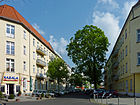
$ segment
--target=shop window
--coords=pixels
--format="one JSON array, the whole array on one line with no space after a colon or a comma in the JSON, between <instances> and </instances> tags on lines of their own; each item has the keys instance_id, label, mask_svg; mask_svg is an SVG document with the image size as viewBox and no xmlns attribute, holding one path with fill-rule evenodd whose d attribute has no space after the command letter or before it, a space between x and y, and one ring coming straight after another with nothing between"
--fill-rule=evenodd
<instances>
[{"instance_id":1,"label":"shop window","mask_svg":"<svg viewBox=\"0 0 140 105\"><path fill-rule=\"evenodd\" d=\"M23 90L26 91L27 89L27 79L25 78L23 78Z\"/></svg>"},{"instance_id":2,"label":"shop window","mask_svg":"<svg viewBox=\"0 0 140 105\"><path fill-rule=\"evenodd\" d=\"M3 84L1 87L1 92L5 92L5 86Z\"/></svg>"},{"instance_id":3,"label":"shop window","mask_svg":"<svg viewBox=\"0 0 140 105\"><path fill-rule=\"evenodd\" d=\"M20 86L18 84L16 87L16 92L19 92L20 90Z\"/></svg>"}]
</instances>

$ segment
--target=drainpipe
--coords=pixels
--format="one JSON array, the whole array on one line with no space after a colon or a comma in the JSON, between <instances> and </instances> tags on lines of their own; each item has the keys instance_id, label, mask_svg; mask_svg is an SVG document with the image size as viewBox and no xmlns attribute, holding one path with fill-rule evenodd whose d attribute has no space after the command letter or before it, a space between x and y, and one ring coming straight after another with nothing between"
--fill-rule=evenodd
<instances>
[{"instance_id":1,"label":"drainpipe","mask_svg":"<svg viewBox=\"0 0 140 105\"><path fill-rule=\"evenodd\" d=\"M134 74L134 98L135 96L135 72Z\"/></svg>"}]
</instances>

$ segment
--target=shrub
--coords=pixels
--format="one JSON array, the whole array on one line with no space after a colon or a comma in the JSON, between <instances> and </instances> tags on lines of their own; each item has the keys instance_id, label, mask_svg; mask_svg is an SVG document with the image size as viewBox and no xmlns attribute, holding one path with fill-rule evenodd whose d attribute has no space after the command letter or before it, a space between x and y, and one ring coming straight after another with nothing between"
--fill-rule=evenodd
<instances>
[{"instance_id":1,"label":"shrub","mask_svg":"<svg viewBox=\"0 0 140 105\"><path fill-rule=\"evenodd\" d=\"M44 94L42 92L41 97L44 97Z\"/></svg>"},{"instance_id":2,"label":"shrub","mask_svg":"<svg viewBox=\"0 0 140 105\"><path fill-rule=\"evenodd\" d=\"M0 90L0 98L4 98L4 96Z\"/></svg>"},{"instance_id":3,"label":"shrub","mask_svg":"<svg viewBox=\"0 0 140 105\"><path fill-rule=\"evenodd\" d=\"M10 94L8 98L9 99L14 99L15 98L14 94Z\"/></svg>"},{"instance_id":4,"label":"shrub","mask_svg":"<svg viewBox=\"0 0 140 105\"><path fill-rule=\"evenodd\" d=\"M19 96L22 94L20 90L18 93L18 97Z\"/></svg>"}]
</instances>

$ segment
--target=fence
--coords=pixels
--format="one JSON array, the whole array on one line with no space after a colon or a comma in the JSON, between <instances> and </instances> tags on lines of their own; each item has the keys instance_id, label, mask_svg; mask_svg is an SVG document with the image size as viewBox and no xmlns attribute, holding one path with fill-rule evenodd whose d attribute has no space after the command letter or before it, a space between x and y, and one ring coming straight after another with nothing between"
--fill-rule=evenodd
<instances>
[{"instance_id":1,"label":"fence","mask_svg":"<svg viewBox=\"0 0 140 105\"><path fill-rule=\"evenodd\" d=\"M93 98L96 103L110 105L140 105L140 98L132 97L134 98L130 97L123 97L111 98L107 97L105 98L99 98L98 95L95 99L95 95Z\"/></svg>"}]
</instances>

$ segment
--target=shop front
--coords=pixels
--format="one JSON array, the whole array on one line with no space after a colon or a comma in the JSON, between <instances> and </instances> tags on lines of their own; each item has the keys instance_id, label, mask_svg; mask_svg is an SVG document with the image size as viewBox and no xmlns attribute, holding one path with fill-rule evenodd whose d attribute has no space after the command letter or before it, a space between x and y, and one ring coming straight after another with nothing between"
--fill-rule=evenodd
<instances>
[{"instance_id":1,"label":"shop front","mask_svg":"<svg viewBox=\"0 0 140 105\"><path fill-rule=\"evenodd\" d=\"M19 79L19 76L17 75L18 76L14 75L16 76L8 74L4 74L2 78L1 85L1 91L5 94L7 95L12 94L18 94L16 93L20 91Z\"/></svg>"}]
</instances>

